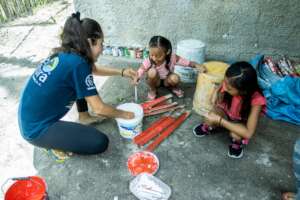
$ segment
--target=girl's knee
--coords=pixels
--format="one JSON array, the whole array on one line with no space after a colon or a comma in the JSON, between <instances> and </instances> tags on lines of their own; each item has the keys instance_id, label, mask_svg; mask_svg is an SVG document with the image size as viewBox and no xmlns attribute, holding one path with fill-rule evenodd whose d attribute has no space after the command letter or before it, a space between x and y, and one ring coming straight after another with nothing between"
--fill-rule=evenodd
<instances>
[{"instance_id":1,"label":"girl's knee","mask_svg":"<svg viewBox=\"0 0 300 200\"><path fill-rule=\"evenodd\" d=\"M175 85L179 84L180 80L180 77L176 74L173 73L169 75L167 79L167 83L172 86L177 86Z\"/></svg>"},{"instance_id":2,"label":"girl's knee","mask_svg":"<svg viewBox=\"0 0 300 200\"><path fill-rule=\"evenodd\" d=\"M147 75L148 79L156 79L158 75L158 73L156 69L152 68L148 70Z\"/></svg>"}]
</instances>

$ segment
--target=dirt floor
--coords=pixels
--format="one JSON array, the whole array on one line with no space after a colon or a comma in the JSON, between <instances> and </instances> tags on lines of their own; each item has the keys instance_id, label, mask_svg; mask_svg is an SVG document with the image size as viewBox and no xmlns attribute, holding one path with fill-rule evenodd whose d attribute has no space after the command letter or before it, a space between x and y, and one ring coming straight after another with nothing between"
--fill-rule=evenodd
<instances>
[{"instance_id":1,"label":"dirt floor","mask_svg":"<svg viewBox=\"0 0 300 200\"><path fill-rule=\"evenodd\" d=\"M129 192L129 183L133 178L126 169L126 161L128 156L140 149L127 140L121 137L117 129L115 120L106 120L101 124L95 126L109 135L110 145L108 151L101 155L89 156L75 156L63 163L56 163L54 159L38 148L34 148L21 138L17 122L17 111L20 92L26 80L32 73L38 62L47 57L51 49L58 45L58 36L65 19L73 10L72 2L68 0L60 0L39 10L35 15L17 20L0 26L0 106L1 113L0 122L0 148L1 152L0 167L0 185L9 177L26 176L37 174L44 177L47 182L50 199L61 200L80 200L84 199L95 200L106 200L110 199L129 200L137 199ZM201 121L199 116L193 113L187 121L166 141L155 151L160 161L160 168L156 176L170 186L172 190L171 199L178 200L216 200L220 199L231 200L279 200L281 190L295 190L294 179L291 160L293 145L300 132L299 127L283 122L270 120L264 116L260 122L256 135L246 148L243 159L234 160L227 157L228 136L225 132L200 139L194 137L191 131L192 127ZM117 77L107 79L103 77L95 77L95 81L100 94L105 102L116 105L122 102L133 101L133 88L126 79ZM100 57L100 63L120 67L131 66L137 67L140 61L128 59L105 57ZM195 87L191 85L184 85L186 92L186 97L177 101L185 104L191 109L193 95ZM145 100L146 90L145 82L139 86L139 93L140 101ZM72 121L78 120L74 107L64 119ZM144 128L156 118L151 117L144 120Z\"/></svg>"}]
</instances>

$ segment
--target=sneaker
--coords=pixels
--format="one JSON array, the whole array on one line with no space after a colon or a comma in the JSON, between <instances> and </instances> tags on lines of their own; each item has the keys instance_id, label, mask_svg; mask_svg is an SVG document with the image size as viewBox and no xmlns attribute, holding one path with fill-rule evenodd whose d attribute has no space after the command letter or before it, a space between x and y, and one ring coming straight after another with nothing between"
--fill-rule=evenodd
<instances>
[{"instance_id":1,"label":"sneaker","mask_svg":"<svg viewBox=\"0 0 300 200\"><path fill-rule=\"evenodd\" d=\"M149 90L151 91L149 91L147 96L148 100L154 100L156 98L157 92L155 91Z\"/></svg>"},{"instance_id":2,"label":"sneaker","mask_svg":"<svg viewBox=\"0 0 300 200\"><path fill-rule=\"evenodd\" d=\"M175 87L171 88L172 93L174 94L179 98L183 98L184 96L184 91L179 88Z\"/></svg>"},{"instance_id":3,"label":"sneaker","mask_svg":"<svg viewBox=\"0 0 300 200\"><path fill-rule=\"evenodd\" d=\"M233 141L229 146L228 155L229 157L237 159L242 157L243 155L243 145L239 142Z\"/></svg>"},{"instance_id":4,"label":"sneaker","mask_svg":"<svg viewBox=\"0 0 300 200\"><path fill-rule=\"evenodd\" d=\"M197 137L201 137L211 134L212 129L213 128L208 125L203 123L201 124L200 124L194 127L193 130L193 134Z\"/></svg>"}]
</instances>

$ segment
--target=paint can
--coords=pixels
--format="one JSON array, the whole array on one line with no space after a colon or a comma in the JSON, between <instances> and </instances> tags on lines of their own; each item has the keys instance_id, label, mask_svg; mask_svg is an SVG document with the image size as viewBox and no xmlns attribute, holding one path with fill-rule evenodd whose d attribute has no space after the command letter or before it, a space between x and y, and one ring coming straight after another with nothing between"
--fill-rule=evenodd
<instances>
[{"instance_id":1,"label":"paint can","mask_svg":"<svg viewBox=\"0 0 300 200\"><path fill-rule=\"evenodd\" d=\"M126 47L124 47L124 56L126 57L130 57L129 49Z\"/></svg>"},{"instance_id":2,"label":"paint can","mask_svg":"<svg viewBox=\"0 0 300 200\"><path fill-rule=\"evenodd\" d=\"M127 111L133 112L135 116L133 119L126 119L116 118L119 130L121 136L128 139L132 139L133 138L137 135L142 132L142 127L143 123L142 122L144 115L142 106L138 104L134 103L126 103L118 106L117 105L117 109Z\"/></svg>"},{"instance_id":3,"label":"paint can","mask_svg":"<svg viewBox=\"0 0 300 200\"><path fill-rule=\"evenodd\" d=\"M117 47L113 47L112 50L112 54L114 57L118 57L119 55L119 48Z\"/></svg>"},{"instance_id":4,"label":"paint can","mask_svg":"<svg viewBox=\"0 0 300 200\"><path fill-rule=\"evenodd\" d=\"M204 62L205 58L205 47L206 47L205 43L199 40L189 39L185 40L183 40L179 42L178 41L176 53L177 55L190 61L192 61L201 64Z\"/></svg>"},{"instance_id":5,"label":"paint can","mask_svg":"<svg viewBox=\"0 0 300 200\"><path fill-rule=\"evenodd\" d=\"M196 69L195 68L187 67L179 65L175 65L174 68L174 73L178 74L180 78L181 82L186 83L195 83L197 78L197 74L198 74Z\"/></svg>"},{"instance_id":6,"label":"paint can","mask_svg":"<svg viewBox=\"0 0 300 200\"><path fill-rule=\"evenodd\" d=\"M132 58L136 58L136 52L134 48L129 48L128 51L129 49L129 54L130 56L128 57Z\"/></svg>"},{"instance_id":7,"label":"paint can","mask_svg":"<svg viewBox=\"0 0 300 200\"><path fill-rule=\"evenodd\" d=\"M143 57L143 49L139 48L137 48L136 51L136 58L138 59L142 59Z\"/></svg>"},{"instance_id":8,"label":"paint can","mask_svg":"<svg viewBox=\"0 0 300 200\"><path fill-rule=\"evenodd\" d=\"M104 48L103 55L112 55L112 47L108 46L105 46Z\"/></svg>"},{"instance_id":9,"label":"paint can","mask_svg":"<svg viewBox=\"0 0 300 200\"><path fill-rule=\"evenodd\" d=\"M159 161L156 155L151 152L147 151L141 151L135 153L130 156L129 157L127 161L127 167L132 176L136 176L140 174L141 173L148 173L153 175L158 171L159 167Z\"/></svg>"},{"instance_id":10,"label":"paint can","mask_svg":"<svg viewBox=\"0 0 300 200\"><path fill-rule=\"evenodd\" d=\"M124 47L119 47L118 52L119 56L125 56Z\"/></svg>"}]
</instances>

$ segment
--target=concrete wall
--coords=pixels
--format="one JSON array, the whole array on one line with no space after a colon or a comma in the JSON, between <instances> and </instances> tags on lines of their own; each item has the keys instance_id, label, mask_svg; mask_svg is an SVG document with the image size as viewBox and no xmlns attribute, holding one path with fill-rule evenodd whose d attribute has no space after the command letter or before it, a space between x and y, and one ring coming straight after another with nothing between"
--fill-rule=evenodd
<instances>
[{"instance_id":1,"label":"concrete wall","mask_svg":"<svg viewBox=\"0 0 300 200\"><path fill-rule=\"evenodd\" d=\"M258 52L270 55L278 55L285 54L291 57L300 58L300 0L74 0L75 9L81 12L83 16L93 18L100 22L105 34L105 42L110 45L134 46L138 45L142 46L146 46L151 36L159 34L169 38L172 42L173 46L176 46L176 42L188 38L200 39L207 44L207 59L214 59L230 60L235 59L247 59Z\"/></svg>"}]
</instances>

